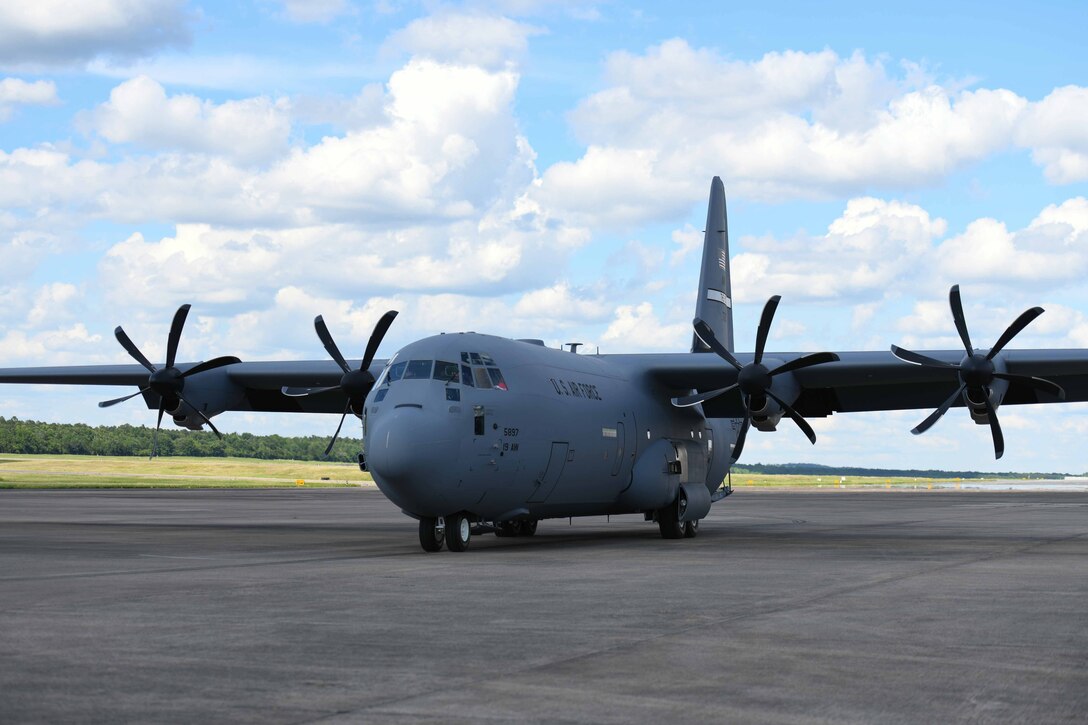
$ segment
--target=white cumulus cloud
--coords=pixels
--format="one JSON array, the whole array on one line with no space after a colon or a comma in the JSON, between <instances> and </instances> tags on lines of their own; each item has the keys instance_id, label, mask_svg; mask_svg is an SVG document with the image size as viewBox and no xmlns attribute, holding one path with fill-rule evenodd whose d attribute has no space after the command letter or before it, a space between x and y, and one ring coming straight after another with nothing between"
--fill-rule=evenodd
<instances>
[{"instance_id":1,"label":"white cumulus cloud","mask_svg":"<svg viewBox=\"0 0 1088 725\"><path fill-rule=\"evenodd\" d=\"M161 85L147 76L140 76L120 84L111 91L109 100L90 113L89 122L97 133L114 143L131 143L154 150L171 149L213 153L247 162L265 160L282 153L287 144L291 128L289 103L284 99L273 100L265 97L228 101L218 104L187 94L169 96Z\"/></svg>"}]
</instances>

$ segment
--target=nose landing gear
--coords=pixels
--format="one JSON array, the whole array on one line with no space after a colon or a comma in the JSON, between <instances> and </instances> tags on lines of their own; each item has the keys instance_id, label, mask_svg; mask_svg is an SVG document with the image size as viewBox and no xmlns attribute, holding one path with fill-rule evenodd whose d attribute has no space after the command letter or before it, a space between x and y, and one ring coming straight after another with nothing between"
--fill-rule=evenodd
<instances>
[{"instance_id":1,"label":"nose landing gear","mask_svg":"<svg viewBox=\"0 0 1088 725\"><path fill-rule=\"evenodd\" d=\"M441 551L445 542L446 523L443 517L423 517L419 519L419 537L422 548L427 552L436 552Z\"/></svg>"},{"instance_id":2,"label":"nose landing gear","mask_svg":"<svg viewBox=\"0 0 1088 725\"><path fill-rule=\"evenodd\" d=\"M471 537L471 523L468 517L460 514L455 514L447 517L447 545L450 551L457 552L463 552L468 548Z\"/></svg>"}]
</instances>

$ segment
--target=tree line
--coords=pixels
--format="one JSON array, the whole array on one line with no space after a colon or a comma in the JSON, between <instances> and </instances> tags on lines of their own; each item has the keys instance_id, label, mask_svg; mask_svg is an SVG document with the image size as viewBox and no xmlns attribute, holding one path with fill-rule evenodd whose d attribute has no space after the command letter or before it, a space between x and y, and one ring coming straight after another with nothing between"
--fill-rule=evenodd
<instances>
[{"instance_id":1,"label":"tree line","mask_svg":"<svg viewBox=\"0 0 1088 725\"><path fill-rule=\"evenodd\" d=\"M84 424L49 423L0 417L0 452L30 454L126 456L150 456L155 429L145 426L91 426ZM212 432L162 429L158 436L158 456L231 457L267 459L355 461L360 448L360 440L340 437L326 460L323 454L328 442L328 437L312 436L298 437L226 433L221 441Z\"/></svg>"}]
</instances>

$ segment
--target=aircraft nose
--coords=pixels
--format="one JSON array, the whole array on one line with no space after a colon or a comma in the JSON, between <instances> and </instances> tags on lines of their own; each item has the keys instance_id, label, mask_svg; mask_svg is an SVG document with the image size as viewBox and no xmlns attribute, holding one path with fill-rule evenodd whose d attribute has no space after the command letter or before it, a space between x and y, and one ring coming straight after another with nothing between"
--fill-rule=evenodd
<instances>
[{"instance_id":1,"label":"aircraft nose","mask_svg":"<svg viewBox=\"0 0 1088 725\"><path fill-rule=\"evenodd\" d=\"M451 426L437 412L412 404L403 404L371 420L368 431L367 464L376 483L386 496L403 509L418 515L440 516L450 513L446 492L449 488L447 479L453 469L452 465L458 456Z\"/></svg>"}]
</instances>

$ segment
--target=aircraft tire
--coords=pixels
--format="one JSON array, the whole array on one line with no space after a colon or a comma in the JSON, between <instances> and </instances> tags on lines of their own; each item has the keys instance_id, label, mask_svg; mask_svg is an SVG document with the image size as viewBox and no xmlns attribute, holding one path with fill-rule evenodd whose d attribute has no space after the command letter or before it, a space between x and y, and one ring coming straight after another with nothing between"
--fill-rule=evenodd
<instances>
[{"instance_id":1,"label":"aircraft tire","mask_svg":"<svg viewBox=\"0 0 1088 725\"><path fill-rule=\"evenodd\" d=\"M449 550L453 552L463 552L468 548L471 537L471 523L466 515L454 514L445 518L446 524L446 543Z\"/></svg>"},{"instance_id":2,"label":"aircraft tire","mask_svg":"<svg viewBox=\"0 0 1088 725\"><path fill-rule=\"evenodd\" d=\"M695 520L684 523L684 538L694 538L698 535L699 521Z\"/></svg>"},{"instance_id":3,"label":"aircraft tire","mask_svg":"<svg viewBox=\"0 0 1088 725\"><path fill-rule=\"evenodd\" d=\"M686 507L686 499L682 491L673 503L657 511L657 519L662 537L666 539L679 539L685 536L686 524L680 520Z\"/></svg>"},{"instance_id":4,"label":"aircraft tire","mask_svg":"<svg viewBox=\"0 0 1088 725\"><path fill-rule=\"evenodd\" d=\"M531 520L523 522L520 534L522 536L534 536L537 530L538 520Z\"/></svg>"},{"instance_id":5,"label":"aircraft tire","mask_svg":"<svg viewBox=\"0 0 1088 725\"><path fill-rule=\"evenodd\" d=\"M424 517L419 520L419 537L421 546L425 552L436 552L441 551L445 542L445 531L444 526L440 527L437 519L432 517Z\"/></svg>"}]
</instances>

